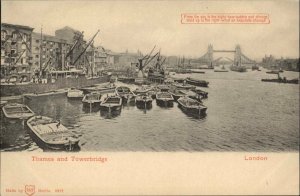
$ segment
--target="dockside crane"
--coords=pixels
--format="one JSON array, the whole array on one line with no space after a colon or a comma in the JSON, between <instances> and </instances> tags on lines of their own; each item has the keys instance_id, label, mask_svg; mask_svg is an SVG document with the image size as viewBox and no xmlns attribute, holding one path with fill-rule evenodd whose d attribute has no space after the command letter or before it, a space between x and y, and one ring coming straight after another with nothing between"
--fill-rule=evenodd
<instances>
[{"instance_id":1,"label":"dockside crane","mask_svg":"<svg viewBox=\"0 0 300 196\"><path fill-rule=\"evenodd\" d=\"M80 58L86 51L89 46L90 46L94 39L100 31L99 29L88 43L84 49L78 56L73 63L73 65L76 64L76 63Z\"/></svg>"}]
</instances>

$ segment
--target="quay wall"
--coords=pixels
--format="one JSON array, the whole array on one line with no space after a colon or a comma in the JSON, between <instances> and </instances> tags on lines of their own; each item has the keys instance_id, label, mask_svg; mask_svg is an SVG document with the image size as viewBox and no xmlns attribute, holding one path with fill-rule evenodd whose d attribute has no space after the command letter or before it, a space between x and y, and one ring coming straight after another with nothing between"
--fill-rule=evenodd
<instances>
[{"instance_id":1,"label":"quay wall","mask_svg":"<svg viewBox=\"0 0 300 196\"><path fill-rule=\"evenodd\" d=\"M58 89L71 88L79 88L94 85L92 84L104 83L109 81L110 80L110 76L104 75L106 76L101 76L97 78L88 79L84 77L72 78L59 78L53 83L35 83L19 84L5 85L1 85L1 96L12 96L25 94L30 93L41 93L58 90Z\"/></svg>"}]
</instances>

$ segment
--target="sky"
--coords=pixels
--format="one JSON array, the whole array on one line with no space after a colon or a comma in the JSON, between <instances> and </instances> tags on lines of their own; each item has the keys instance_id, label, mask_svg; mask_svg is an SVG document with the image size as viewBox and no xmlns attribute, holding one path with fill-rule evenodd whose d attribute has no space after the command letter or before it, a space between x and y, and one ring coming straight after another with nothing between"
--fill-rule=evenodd
<instances>
[{"instance_id":1,"label":"sky","mask_svg":"<svg viewBox=\"0 0 300 196\"><path fill-rule=\"evenodd\" d=\"M157 51L160 47L162 55L173 55L197 58L206 53L209 44L213 44L214 49L233 50L238 43L241 47L242 51L247 57L255 60L271 54L278 58L282 57L299 58L299 0L287 0L283 1L277 0L235 1L163 1L66 1L8 1L1 1L1 22L30 26L34 28L38 33L43 25L43 32L54 36L55 30L68 26L83 32L86 39L91 38L99 28L100 32L95 39L95 46L100 45L115 52L136 52L139 48L145 55L156 45ZM270 18L270 24L191 24L187 25L181 24L181 13L268 13ZM230 54L217 54L213 57L226 56Z\"/></svg>"}]
</instances>

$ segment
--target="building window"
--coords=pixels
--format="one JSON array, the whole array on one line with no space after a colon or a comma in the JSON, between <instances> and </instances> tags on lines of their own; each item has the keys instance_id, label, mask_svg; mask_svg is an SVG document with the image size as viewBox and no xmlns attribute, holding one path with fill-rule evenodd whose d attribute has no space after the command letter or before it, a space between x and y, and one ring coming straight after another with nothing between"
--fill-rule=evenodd
<instances>
[{"instance_id":1,"label":"building window","mask_svg":"<svg viewBox=\"0 0 300 196\"><path fill-rule=\"evenodd\" d=\"M5 40L7 35L7 32L5 30L1 30L1 40Z\"/></svg>"},{"instance_id":2,"label":"building window","mask_svg":"<svg viewBox=\"0 0 300 196\"><path fill-rule=\"evenodd\" d=\"M26 48L26 44L23 43L21 47L23 49L21 50L26 50L27 46Z\"/></svg>"},{"instance_id":3,"label":"building window","mask_svg":"<svg viewBox=\"0 0 300 196\"><path fill-rule=\"evenodd\" d=\"M39 58L39 55L35 55L36 58Z\"/></svg>"},{"instance_id":4,"label":"building window","mask_svg":"<svg viewBox=\"0 0 300 196\"><path fill-rule=\"evenodd\" d=\"M28 37L27 34L22 34L22 39L24 40L21 40L26 42Z\"/></svg>"},{"instance_id":5,"label":"building window","mask_svg":"<svg viewBox=\"0 0 300 196\"><path fill-rule=\"evenodd\" d=\"M15 39L19 38L18 37L18 36L17 32L13 32L12 34L12 38Z\"/></svg>"},{"instance_id":6,"label":"building window","mask_svg":"<svg viewBox=\"0 0 300 196\"><path fill-rule=\"evenodd\" d=\"M36 43L39 43L39 40L36 40Z\"/></svg>"}]
</instances>

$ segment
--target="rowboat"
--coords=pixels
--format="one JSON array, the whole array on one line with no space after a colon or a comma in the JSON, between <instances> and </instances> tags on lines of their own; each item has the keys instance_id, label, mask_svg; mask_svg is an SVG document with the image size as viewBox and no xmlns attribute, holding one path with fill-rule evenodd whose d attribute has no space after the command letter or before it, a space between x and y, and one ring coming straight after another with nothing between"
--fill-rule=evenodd
<instances>
[{"instance_id":1,"label":"rowboat","mask_svg":"<svg viewBox=\"0 0 300 196\"><path fill-rule=\"evenodd\" d=\"M2 107L2 110L6 118L11 119L20 119L22 120L27 119L33 116L34 116L34 112L27 106L23 104L13 103L8 103Z\"/></svg>"},{"instance_id":2,"label":"rowboat","mask_svg":"<svg viewBox=\"0 0 300 196\"><path fill-rule=\"evenodd\" d=\"M197 101L186 96L184 97L182 97L177 100L178 104L179 107L185 112L189 114L195 114L199 116L204 116L206 115L207 107L205 106L201 103Z\"/></svg>"},{"instance_id":3,"label":"rowboat","mask_svg":"<svg viewBox=\"0 0 300 196\"><path fill-rule=\"evenodd\" d=\"M183 91L176 89L174 89L170 91L170 93L173 97L176 102L180 97L182 97L186 95L186 94L182 92Z\"/></svg>"},{"instance_id":4,"label":"rowboat","mask_svg":"<svg viewBox=\"0 0 300 196\"><path fill-rule=\"evenodd\" d=\"M41 148L45 149L62 150L72 150L76 147L78 146L79 138L58 121L55 121L54 119L44 116L35 116L30 118L27 122L27 124L30 129L34 135L38 139L37 143L41 145Z\"/></svg>"},{"instance_id":5,"label":"rowboat","mask_svg":"<svg viewBox=\"0 0 300 196\"><path fill-rule=\"evenodd\" d=\"M131 91L129 87L124 86L120 86L115 89L116 95L117 95L122 98L122 103L128 103L133 102L135 101L135 97L136 95Z\"/></svg>"},{"instance_id":6,"label":"rowboat","mask_svg":"<svg viewBox=\"0 0 300 196\"><path fill-rule=\"evenodd\" d=\"M170 93L166 92L158 92L156 95L156 101L157 105L165 107L172 107L173 105L174 98L173 97Z\"/></svg>"},{"instance_id":7,"label":"rowboat","mask_svg":"<svg viewBox=\"0 0 300 196\"><path fill-rule=\"evenodd\" d=\"M185 82L183 83L176 83L172 84L173 86L180 90L180 89L189 90L197 88L196 87L192 85L186 84Z\"/></svg>"},{"instance_id":8,"label":"rowboat","mask_svg":"<svg viewBox=\"0 0 300 196\"><path fill-rule=\"evenodd\" d=\"M151 89L152 91L152 87L151 86L143 85L139 88L138 88L132 92L136 95L148 93Z\"/></svg>"},{"instance_id":9,"label":"rowboat","mask_svg":"<svg viewBox=\"0 0 300 196\"><path fill-rule=\"evenodd\" d=\"M72 99L82 99L84 96L83 91L73 88L72 88L68 90L67 94L67 98Z\"/></svg>"},{"instance_id":10,"label":"rowboat","mask_svg":"<svg viewBox=\"0 0 300 196\"><path fill-rule=\"evenodd\" d=\"M101 94L97 92L93 92L88 94L87 94L83 97L82 101L84 106L91 106L89 107L99 106L101 102Z\"/></svg>"},{"instance_id":11,"label":"rowboat","mask_svg":"<svg viewBox=\"0 0 300 196\"><path fill-rule=\"evenodd\" d=\"M159 91L164 92L168 92L170 89L171 88L167 85L161 84L163 85L158 85L157 88Z\"/></svg>"},{"instance_id":12,"label":"rowboat","mask_svg":"<svg viewBox=\"0 0 300 196\"><path fill-rule=\"evenodd\" d=\"M187 79L186 77L186 83L191 85L203 87L208 87L209 82L208 82L204 80L200 80L188 77Z\"/></svg>"},{"instance_id":13,"label":"rowboat","mask_svg":"<svg viewBox=\"0 0 300 196\"><path fill-rule=\"evenodd\" d=\"M114 95L113 96L109 96L104 99L104 100L100 105L100 110L102 111L106 111L110 113L113 112L121 111L122 107L122 98L118 96Z\"/></svg>"},{"instance_id":14,"label":"rowboat","mask_svg":"<svg viewBox=\"0 0 300 196\"><path fill-rule=\"evenodd\" d=\"M153 99L149 95L145 93L146 94L141 94L137 95L136 99L135 100L136 106L140 109L148 109L152 107L152 103Z\"/></svg>"}]
</instances>

